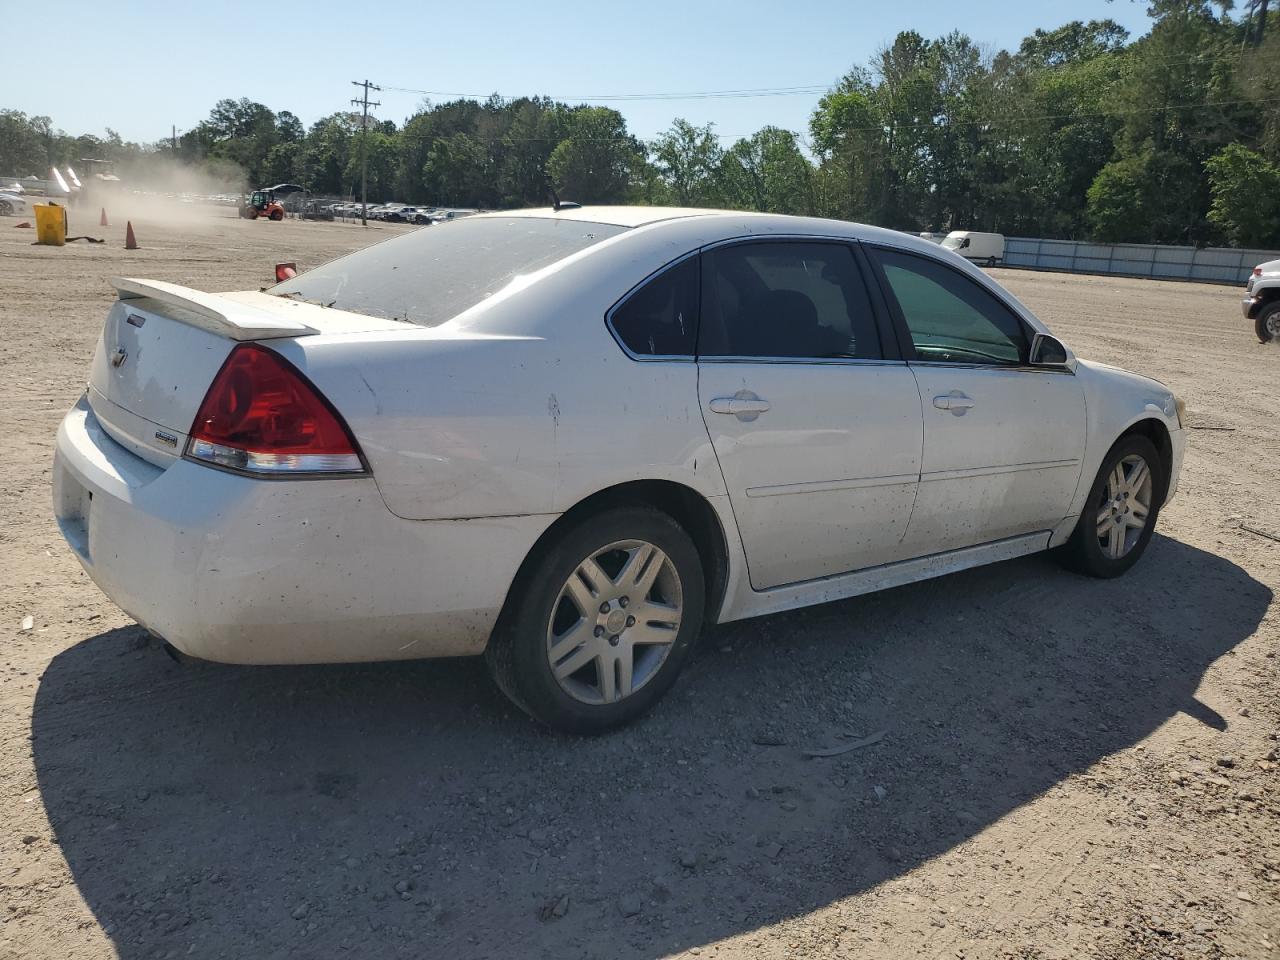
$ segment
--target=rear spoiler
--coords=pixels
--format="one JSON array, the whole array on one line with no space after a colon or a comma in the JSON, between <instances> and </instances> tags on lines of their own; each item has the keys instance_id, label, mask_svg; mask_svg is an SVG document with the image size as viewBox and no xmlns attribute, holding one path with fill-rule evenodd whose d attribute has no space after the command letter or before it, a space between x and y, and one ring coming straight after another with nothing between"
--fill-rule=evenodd
<instances>
[{"instance_id":1,"label":"rear spoiler","mask_svg":"<svg viewBox=\"0 0 1280 960\"><path fill-rule=\"evenodd\" d=\"M301 336L320 332L306 324L218 296L167 282L116 277L111 280L121 300L151 299L177 311L175 319L223 337L239 341Z\"/></svg>"}]
</instances>

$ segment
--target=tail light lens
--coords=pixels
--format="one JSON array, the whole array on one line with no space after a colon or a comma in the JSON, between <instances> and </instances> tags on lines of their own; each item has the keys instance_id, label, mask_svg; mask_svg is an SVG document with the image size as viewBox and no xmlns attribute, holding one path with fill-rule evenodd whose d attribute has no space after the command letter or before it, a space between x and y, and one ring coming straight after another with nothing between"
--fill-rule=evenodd
<instances>
[{"instance_id":1,"label":"tail light lens","mask_svg":"<svg viewBox=\"0 0 1280 960\"><path fill-rule=\"evenodd\" d=\"M1255 266L1252 272L1253 276L1258 277L1262 276L1262 270L1261 266Z\"/></svg>"},{"instance_id":2,"label":"tail light lens","mask_svg":"<svg viewBox=\"0 0 1280 960\"><path fill-rule=\"evenodd\" d=\"M193 423L186 449L187 458L250 474L276 476L365 474L366 466L344 421L300 371L277 353L259 345L247 342L234 348L210 386Z\"/></svg>"}]
</instances>

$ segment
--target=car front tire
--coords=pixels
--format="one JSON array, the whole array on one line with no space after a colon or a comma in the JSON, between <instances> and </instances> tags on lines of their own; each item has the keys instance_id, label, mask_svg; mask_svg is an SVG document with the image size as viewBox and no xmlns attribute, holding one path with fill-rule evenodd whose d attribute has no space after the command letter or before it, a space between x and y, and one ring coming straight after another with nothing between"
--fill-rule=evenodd
<instances>
[{"instance_id":1,"label":"car front tire","mask_svg":"<svg viewBox=\"0 0 1280 960\"><path fill-rule=\"evenodd\" d=\"M487 649L486 658L495 683L525 712L548 727L567 733L594 735L630 722L649 710L669 689L687 659L701 630L705 603L704 575L698 551L687 533L670 516L644 505L615 507L580 519L531 556L518 576Z\"/></svg>"},{"instance_id":2,"label":"car front tire","mask_svg":"<svg viewBox=\"0 0 1280 960\"><path fill-rule=\"evenodd\" d=\"M1265 344L1280 339L1280 300L1276 300L1264 306L1255 321L1255 332L1260 342Z\"/></svg>"},{"instance_id":3,"label":"car front tire","mask_svg":"<svg viewBox=\"0 0 1280 960\"><path fill-rule=\"evenodd\" d=\"M1122 437L1109 451L1092 486L1076 527L1069 541L1058 552L1058 557L1068 568L1092 577L1109 578L1120 576L1136 563L1149 544L1167 488L1167 480L1159 453L1149 439L1136 434Z\"/></svg>"}]
</instances>

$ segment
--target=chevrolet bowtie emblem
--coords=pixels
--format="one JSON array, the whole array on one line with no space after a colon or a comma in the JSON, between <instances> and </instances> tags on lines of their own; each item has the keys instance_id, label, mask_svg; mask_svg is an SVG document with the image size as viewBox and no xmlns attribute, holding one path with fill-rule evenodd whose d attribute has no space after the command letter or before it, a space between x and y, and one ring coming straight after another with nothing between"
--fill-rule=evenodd
<instances>
[{"instance_id":1,"label":"chevrolet bowtie emblem","mask_svg":"<svg viewBox=\"0 0 1280 960\"><path fill-rule=\"evenodd\" d=\"M113 367L118 368L127 360L128 355L127 350L123 347L117 347L111 358L111 363Z\"/></svg>"}]
</instances>

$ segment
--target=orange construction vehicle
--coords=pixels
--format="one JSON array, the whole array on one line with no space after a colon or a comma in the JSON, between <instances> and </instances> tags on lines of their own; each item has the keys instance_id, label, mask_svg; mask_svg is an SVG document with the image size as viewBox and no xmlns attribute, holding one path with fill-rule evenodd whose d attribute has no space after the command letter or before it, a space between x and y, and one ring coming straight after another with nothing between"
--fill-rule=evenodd
<instances>
[{"instance_id":1,"label":"orange construction vehicle","mask_svg":"<svg viewBox=\"0 0 1280 960\"><path fill-rule=\"evenodd\" d=\"M285 212L283 204L277 199L272 189L254 191L245 205L240 208L240 217L247 219L256 219L260 217L266 217L274 221L284 220Z\"/></svg>"}]
</instances>

